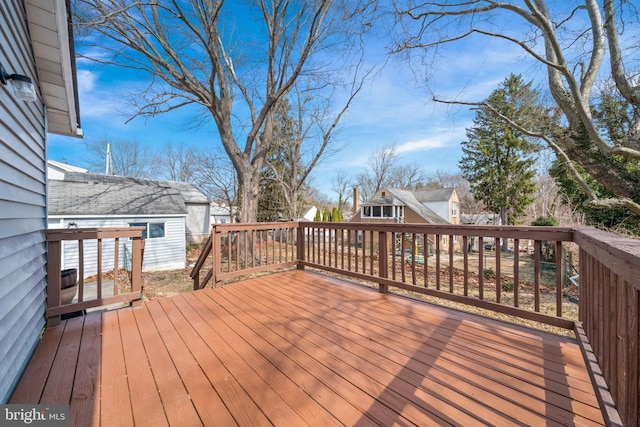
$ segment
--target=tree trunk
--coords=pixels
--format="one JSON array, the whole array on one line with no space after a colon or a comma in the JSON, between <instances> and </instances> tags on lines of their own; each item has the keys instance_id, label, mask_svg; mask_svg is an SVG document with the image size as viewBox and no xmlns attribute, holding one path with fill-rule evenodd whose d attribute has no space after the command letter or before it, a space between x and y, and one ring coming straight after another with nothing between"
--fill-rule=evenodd
<instances>
[{"instance_id":1,"label":"tree trunk","mask_svg":"<svg viewBox=\"0 0 640 427\"><path fill-rule=\"evenodd\" d=\"M508 225L507 220L508 220L507 215L507 211L506 207L502 207L500 210L501 225ZM499 251L504 251L504 252L508 251L509 246L508 245L508 239L505 238L501 240L501 246L500 248L496 248L496 253L498 254Z\"/></svg>"},{"instance_id":2,"label":"tree trunk","mask_svg":"<svg viewBox=\"0 0 640 427\"><path fill-rule=\"evenodd\" d=\"M248 165L239 174L240 200L240 204L239 221L244 223L257 222L258 204L258 196L260 185L260 175L259 170L257 170Z\"/></svg>"}]
</instances>

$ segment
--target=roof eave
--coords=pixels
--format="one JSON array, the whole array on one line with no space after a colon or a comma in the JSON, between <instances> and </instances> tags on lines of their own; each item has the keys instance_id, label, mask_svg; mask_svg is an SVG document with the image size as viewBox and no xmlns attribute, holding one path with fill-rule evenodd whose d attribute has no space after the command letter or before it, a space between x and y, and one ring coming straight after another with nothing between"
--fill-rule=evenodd
<instances>
[{"instance_id":1,"label":"roof eave","mask_svg":"<svg viewBox=\"0 0 640 427\"><path fill-rule=\"evenodd\" d=\"M47 132L57 134L82 138L83 134L80 123L75 56L71 21L69 13L69 0L53 0L50 4L35 0L25 0L25 6L29 29L31 36L40 89L47 109ZM49 7L44 8L43 3Z\"/></svg>"}]
</instances>

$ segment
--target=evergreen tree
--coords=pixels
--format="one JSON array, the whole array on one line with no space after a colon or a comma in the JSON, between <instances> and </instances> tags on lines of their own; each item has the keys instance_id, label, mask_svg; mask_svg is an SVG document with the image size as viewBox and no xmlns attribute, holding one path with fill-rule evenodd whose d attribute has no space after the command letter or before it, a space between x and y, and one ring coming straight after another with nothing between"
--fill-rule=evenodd
<instances>
[{"instance_id":1,"label":"evergreen tree","mask_svg":"<svg viewBox=\"0 0 640 427\"><path fill-rule=\"evenodd\" d=\"M534 198L535 186L534 155L538 150L538 146L490 112L480 109L476 114L473 127L467 129L467 141L462 142L463 155L459 164L465 179L470 182L472 195L477 199L483 202L488 210L500 215L503 224L516 224ZM530 124L537 120L542 109L539 105L537 92L531 88L531 83L524 84L521 76L512 74L488 97L487 102L504 115L521 123Z\"/></svg>"},{"instance_id":2,"label":"evergreen tree","mask_svg":"<svg viewBox=\"0 0 640 427\"><path fill-rule=\"evenodd\" d=\"M331 222L332 220L331 211L326 207L323 208L322 217L322 221L325 222Z\"/></svg>"},{"instance_id":3,"label":"evergreen tree","mask_svg":"<svg viewBox=\"0 0 640 427\"><path fill-rule=\"evenodd\" d=\"M295 151L291 148L296 145L293 120L290 116L290 107L287 100L283 99L279 103L274 115L273 144L265 157L266 163L261 172L260 192L258 198L258 221L274 221L278 219L294 219L299 216L299 212L291 212L291 205L287 199L292 197L300 199L300 194L289 195L284 193L292 187L292 183L297 182L297 174L300 160L291 154Z\"/></svg>"},{"instance_id":4,"label":"evergreen tree","mask_svg":"<svg viewBox=\"0 0 640 427\"><path fill-rule=\"evenodd\" d=\"M321 209L317 209L316 212L314 219L314 222L321 222L322 220L322 218Z\"/></svg>"},{"instance_id":5,"label":"evergreen tree","mask_svg":"<svg viewBox=\"0 0 640 427\"><path fill-rule=\"evenodd\" d=\"M335 206L332 210L331 215L331 222L342 222L343 220L342 216L342 212L336 207Z\"/></svg>"}]
</instances>

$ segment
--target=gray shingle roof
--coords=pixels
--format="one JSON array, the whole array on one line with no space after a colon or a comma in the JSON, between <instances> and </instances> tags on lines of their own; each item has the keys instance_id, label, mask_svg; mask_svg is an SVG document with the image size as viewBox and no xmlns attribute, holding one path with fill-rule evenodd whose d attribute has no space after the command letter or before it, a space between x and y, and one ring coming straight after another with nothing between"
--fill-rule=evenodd
<instances>
[{"instance_id":1,"label":"gray shingle roof","mask_svg":"<svg viewBox=\"0 0 640 427\"><path fill-rule=\"evenodd\" d=\"M105 183L115 183L147 185L174 189L178 192L186 203L199 203L208 204L209 200L196 186L190 183L173 181L117 176L113 175L106 175L90 173L66 172L64 180L67 181L82 182Z\"/></svg>"},{"instance_id":2,"label":"gray shingle roof","mask_svg":"<svg viewBox=\"0 0 640 427\"><path fill-rule=\"evenodd\" d=\"M179 189L183 186L168 185L169 181L160 181L82 173L66 172L64 181L51 179L48 183L48 193L49 215L159 215L186 214L187 210L184 199L199 199L186 191L182 193ZM206 200L206 196L199 194Z\"/></svg>"},{"instance_id":3,"label":"gray shingle roof","mask_svg":"<svg viewBox=\"0 0 640 427\"><path fill-rule=\"evenodd\" d=\"M452 195L455 190L454 188L445 188L443 189L436 189L418 190L412 192L414 196L418 201L422 203L444 201L448 201L451 199Z\"/></svg>"}]
</instances>

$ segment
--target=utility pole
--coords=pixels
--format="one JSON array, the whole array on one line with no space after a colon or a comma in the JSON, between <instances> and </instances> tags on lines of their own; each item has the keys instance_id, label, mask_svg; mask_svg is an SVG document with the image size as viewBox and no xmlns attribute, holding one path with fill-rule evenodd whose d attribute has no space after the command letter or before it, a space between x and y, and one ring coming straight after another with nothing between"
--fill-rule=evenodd
<instances>
[{"instance_id":1,"label":"utility pole","mask_svg":"<svg viewBox=\"0 0 640 427\"><path fill-rule=\"evenodd\" d=\"M112 175L113 173L112 157L110 147L110 143L107 143L106 158L105 176L106 175Z\"/></svg>"}]
</instances>

